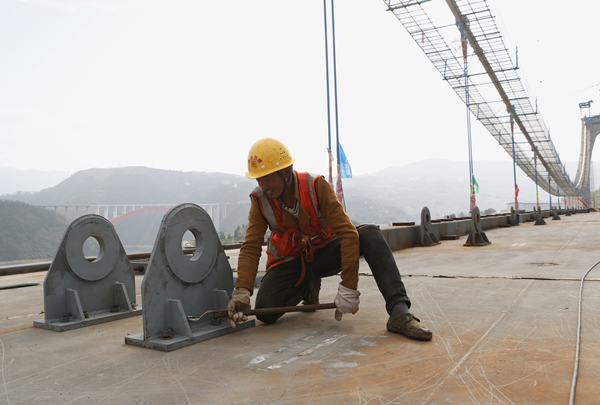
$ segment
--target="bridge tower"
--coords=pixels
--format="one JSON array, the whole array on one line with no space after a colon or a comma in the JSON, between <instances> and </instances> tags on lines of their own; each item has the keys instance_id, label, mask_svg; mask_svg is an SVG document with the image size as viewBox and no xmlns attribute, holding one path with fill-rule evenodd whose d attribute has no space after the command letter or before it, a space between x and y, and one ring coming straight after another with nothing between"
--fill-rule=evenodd
<instances>
[{"instance_id":1,"label":"bridge tower","mask_svg":"<svg viewBox=\"0 0 600 405\"><path fill-rule=\"evenodd\" d=\"M591 186L590 182L591 174L591 160L593 148L596 138L600 132L600 115L592 116L587 115L582 118L582 130L580 154L578 168L575 180L575 187L578 189L583 202L587 207L591 206ZM592 101L579 104L580 109L589 108Z\"/></svg>"}]
</instances>

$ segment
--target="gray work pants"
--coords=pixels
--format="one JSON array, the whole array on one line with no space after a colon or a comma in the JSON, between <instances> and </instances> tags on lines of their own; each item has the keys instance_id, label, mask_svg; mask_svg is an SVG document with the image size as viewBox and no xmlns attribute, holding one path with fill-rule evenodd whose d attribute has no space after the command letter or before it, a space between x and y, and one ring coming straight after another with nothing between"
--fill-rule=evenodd
<instances>
[{"instance_id":1,"label":"gray work pants","mask_svg":"<svg viewBox=\"0 0 600 405\"><path fill-rule=\"evenodd\" d=\"M325 247L316 251L312 263L306 263L306 270L305 277L302 283L296 287L302 271L302 263L300 257L272 268L263 278L256 297L255 308L268 308L290 306L296 305L311 293L312 284L311 280L332 276L341 273L341 254L340 243L338 239L334 239ZM390 314L395 305L402 301L406 302L409 308L411 304L391 250L379 228L374 225L360 225L358 229L360 245L360 255L364 257L372 272L379 289L385 300L388 314ZM268 324L276 322L281 315L274 315L256 316L261 321Z\"/></svg>"}]
</instances>

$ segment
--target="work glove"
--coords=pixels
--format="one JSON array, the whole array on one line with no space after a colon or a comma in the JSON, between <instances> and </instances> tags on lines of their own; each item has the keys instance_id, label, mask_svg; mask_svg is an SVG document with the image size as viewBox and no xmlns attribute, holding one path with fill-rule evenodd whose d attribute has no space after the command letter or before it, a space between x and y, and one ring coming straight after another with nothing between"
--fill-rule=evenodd
<instances>
[{"instance_id":1,"label":"work glove","mask_svg":"<svg viewBox=\"0 0 600 405\"><path fill-rule=\"evenodd\" d=\"M336 306L335 319L340 322L343 314L351 313L354 314L359 310L359 301L360 292L343 286L342 284L339 284L338 291L336 296L334 302Z\"/></svg>"},{"instance_id":2,"label":"work glove","mask_svg":"<svg viewBox=\"0 0 600 405\"><path fill-rule=\"evenodd\" d=\"M234 289L231 300L229 301L227 309L229 318L228 321L234 328L237 322L247 321L248 317L242 313L245 310L251 310L250 293L251 292L242 290ZM233 323L229 321L233 321Z\"/></svg>"}]
</instances>

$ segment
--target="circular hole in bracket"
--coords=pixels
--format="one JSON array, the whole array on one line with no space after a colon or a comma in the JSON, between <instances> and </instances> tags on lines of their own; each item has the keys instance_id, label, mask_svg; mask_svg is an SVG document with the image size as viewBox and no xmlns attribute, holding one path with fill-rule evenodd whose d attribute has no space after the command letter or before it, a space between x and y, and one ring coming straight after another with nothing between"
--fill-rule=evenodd
<instances>
[{"instance_id":1,"label":"circular hole in bracket","mask_svg":"<svg viewBox=\"0 0 600 405\"><path fill-rule=\"evenodd\" d=\"M183 234L181 242L182 250L185 255L185 250L195 248L193 255L189 256L187 260L193 261L197 261L200 257L204 249L204 242L202 234L199 230L194 228L190 228Z\"/></svg>"},{"instance_id":2,"label":"circular hole in bracket","mask_svg":"<svg viewBox=\"0 0 600 405\"><path fill-rule=\"evenodd\" d=\"M82 250L84 257L92 257L96 258L91 262L99 262L102 258L105 252L105 248L104 241L99 237L94 235L90 235L84 242L82 246Z\"/></svg>"}]
</instances>

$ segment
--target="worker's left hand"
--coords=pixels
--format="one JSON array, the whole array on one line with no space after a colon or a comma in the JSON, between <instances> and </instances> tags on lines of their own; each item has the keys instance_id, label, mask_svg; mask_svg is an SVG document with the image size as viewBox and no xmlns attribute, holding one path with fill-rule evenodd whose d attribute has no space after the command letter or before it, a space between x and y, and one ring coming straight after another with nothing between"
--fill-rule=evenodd
<instances>
[{"instance_id":1,"label":"worker's left hand","mask_svg":"<svg viewBox=\"0 0 600 405\"><path fill-rule=\"evenodd\" d=\"M244 310L251 310L250 292L246 290L234 289L231 300L228 305L228 323L230 318L234 323L230 322L234 328L235 323L240 322L246 321L248 319L246 315L242 314Z\"/></svg>"},{"instance_id":2,"label":"worker's left hand","mask_svg":"<svg viewBox=\"0 0 600 405\"><path fill-rule=\"evenodd\" d=\"M338 292L334 301L336 306L335 319L341 321L343 313L344 314L350 313L355 314L359 309L359 302L360 292L343 286L339 283Z\"/></svg>"}]
</instances>

